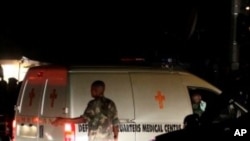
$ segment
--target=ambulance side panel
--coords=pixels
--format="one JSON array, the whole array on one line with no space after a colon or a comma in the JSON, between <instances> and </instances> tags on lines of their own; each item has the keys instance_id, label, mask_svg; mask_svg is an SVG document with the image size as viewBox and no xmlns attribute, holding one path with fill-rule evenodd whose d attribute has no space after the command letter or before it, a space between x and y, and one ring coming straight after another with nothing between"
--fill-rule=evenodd
<instances>
[{"instance_id":1,"label":"ambulance side panel","mask_svg":"<svg viewBox=\"0 0 250 141\"><path fill-rule=\"evenodd\" d=\"M146 141L153 140L156 135L181 129L185 116L192 113L191 105L186 88L182 85L182 81L178 74L162 73L143 73L132 73L130 74L132 82L133 90L135 105L135 118L134 122L138 125L140 125L141 131L136 133L136 141L142 141L142 140Z\"/></svg>"},{"instance_id":2,"label":"ambulance side panel","mask_svg":"<svg viewBox=\"0 0 250 141\"><path fill-rule=\"evenodd\" d=\"M121 124L125 125L134 124L133 121L135 119L134 110L134 102L133 98L132 91L129 74L126 72L113 72L97 71L87 72L81 71L83 72L71 72L70 75L70 108L70 117L77 117L80 115L82 115L89 101L93 99L91 96L90 89L92 83L96 80L104 80L106 87L105 93L104 95L114 101L117 107L118 113L119 119L120 117ZM77 124L76 127L76 140L87 140L87 124ZM119 141L135 141L135 132L124 132L119 134Z\"/></svg>"}]
</instances>

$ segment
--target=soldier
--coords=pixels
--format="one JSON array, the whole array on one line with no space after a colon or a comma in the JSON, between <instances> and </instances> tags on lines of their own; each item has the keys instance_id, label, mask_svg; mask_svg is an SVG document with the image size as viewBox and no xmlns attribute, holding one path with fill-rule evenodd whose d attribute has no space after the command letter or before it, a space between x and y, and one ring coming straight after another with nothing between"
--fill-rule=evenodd
<instances>
[{"instance_id":1,"label":"soldier","mask_svg":"<svg viewBox=\"0 0 250 141\"><path fill-rule=\"evenodd\" d=\"M88 133L89 141L117 141L118 139L118 134L119 128L118 130L119 121L116 106L114 102L104 96L105 85L103 81L97 80L92 83L91 88L91 95L94 99L89 102L87 107L82 115L78 117L74 118L63 118L59 117L52 123L55 125L61 124L66 122L77 123L84 123L88 122Z\"/></svg>"}]
</instances>

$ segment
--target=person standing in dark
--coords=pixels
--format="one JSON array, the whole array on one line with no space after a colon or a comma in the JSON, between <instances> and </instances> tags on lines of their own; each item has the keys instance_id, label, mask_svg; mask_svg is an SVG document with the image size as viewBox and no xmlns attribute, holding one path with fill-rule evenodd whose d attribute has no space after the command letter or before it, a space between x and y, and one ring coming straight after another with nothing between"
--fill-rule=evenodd
<instances>
[{"instance_id":1,"label":"person standing in dark","mask_svg":"<svg viewBox=\"0 0 250 141\"><path fill-rule=\"evenodd\" d=\"M17 86L18 80L16 78L12 77L8 79L7 92L7 99L8 103L7 105L9 112L8 110L8 114L12 117L14 117L14 106L15 106L18 95L18 91Z\"/></svg>"},{"instance_id":2,"label":"person standing in dark","mask_svg":"<svg viewBox=\"0 0 250 141\"><path fill-rule=\"evenodd\" d=\"M6 111L7 97L7 82L2 78L4 77L0 77L0 114L4 114L8 111Z\"/></svg>"},{"instance_id":3,"label":"person standing in dark","mask_svg":"<svg viewBox=\"0 0 250 141\"><path fill-rule=\"evenodd\" d=\"M91 95L94 99L89 102L84 112L81 116L74 118L63 118L59 117L52 123L55 125L62 124L66 122L75 123L88 123L88 133L89 141L118 141L119 122L118 115L118 114L115 103L111 100L105 97L104 95L105 85L103 81L99 80L92 82L91 89Z\"/></svg>"},{"instance_id":4,"label":"person standing in dark","mask_svg":"<svg viewBox=\"0 0 250 141\"><path fill-rule=\"evenodd\" d=\"M202 100L202 97L200 93L198 92L194 92L196 93L191 94L191 99L193 111L193 113L199 115L200 117L203 113L204 111L205 113L206 106L206 102Z\"/></svg>"}]
</instances>

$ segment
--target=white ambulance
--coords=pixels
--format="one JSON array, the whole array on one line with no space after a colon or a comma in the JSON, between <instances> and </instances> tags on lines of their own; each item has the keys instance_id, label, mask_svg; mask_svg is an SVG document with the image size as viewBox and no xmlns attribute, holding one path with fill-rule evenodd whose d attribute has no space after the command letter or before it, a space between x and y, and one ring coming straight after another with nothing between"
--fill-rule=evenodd
<instances>
[{"instance_id":1,"label":"white ambulance","mask_svg":"<svg viewBox=\"0 0 250 141\"><path fill-rule=\"evenodd\" d=\"M183 128L183 121L186 116L193 113L190 97L190 91L200 89L204 95L204 99L209 106L212 98L221 94L220 90L207 82L189 73L180 71L170 71L165 69L143 68L109 67L72 67L50 66L40 66L29 69L23 82L15 110L16 112L13 127L14 141L88 141L87 132L88 128L87 124L74 124L72 125L67 123L63 126L54 126L50 123L57 117L78 117L83 113L88 103L92 98L90 92L91 83L96 80L100 80L104 81L106 85L105 96L113 100L116 104L120 121L119 136L119 141L152 141L157 135L177 130Z\"/></svg>"}]
</instances>

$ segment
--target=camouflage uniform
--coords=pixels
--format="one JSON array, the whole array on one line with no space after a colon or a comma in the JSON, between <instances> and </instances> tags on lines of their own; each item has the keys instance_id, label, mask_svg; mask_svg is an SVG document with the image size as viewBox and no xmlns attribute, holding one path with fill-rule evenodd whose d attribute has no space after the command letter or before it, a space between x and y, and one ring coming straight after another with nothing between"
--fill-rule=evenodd
<instances>
[{"instance_id":1,"label":"camouflage uniform","mask_svg":"<svg viewBox=\"0 0 250 141\"><path fill-rule=\"evenodd\" d=\"M89 141L112 141L114 137L113 130L113 126L117 126L119 123L119 121L116 107L114 102L111 100L103 96L98 98L97 98L89 102L87 107L82 116L83 117L86 119L87 119L88 125L88 131Z\"/></svg>"}]
</instances>

